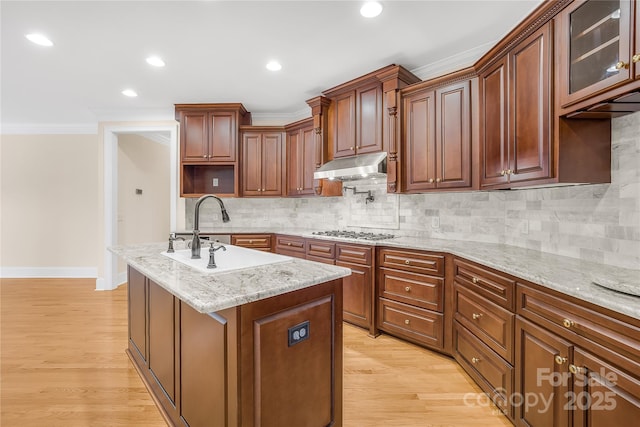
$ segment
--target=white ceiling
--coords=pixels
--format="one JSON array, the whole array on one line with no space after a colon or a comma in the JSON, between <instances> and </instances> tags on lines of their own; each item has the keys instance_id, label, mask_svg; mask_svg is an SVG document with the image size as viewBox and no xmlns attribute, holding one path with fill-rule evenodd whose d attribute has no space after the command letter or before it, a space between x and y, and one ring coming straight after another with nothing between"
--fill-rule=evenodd
<instances>
[{"instance_id":1,"label":"white ceiling","mask_svg":"<svg viewBox=\"0 0 640 427\"><path fill-rule=\"evenodd\" d=\"M539 4L540 0L468 1L383 1L384 11L378 18L368 19L359 16L360 1L46 1L42 2L1 0L0 5L1 33L1 87L0 121L3 130L22 127L95 125L99 121L122 120L164 120L173 118L173 103L240 102L253 113L254 121L284 124L310 115L305 101L332 87L392 63L402 65L423 79L472 64ZM23 36L35 31L45 33L55 44L48 48L32 44ZM168 65L161 69L150 67L144 59L151 54L160 55ZM279 59L284 69L276 73L266 70L265 65L269 59ZM138 98L126 98L120 91L129 87L138 91Z\"/></svg>"}]
</instances>

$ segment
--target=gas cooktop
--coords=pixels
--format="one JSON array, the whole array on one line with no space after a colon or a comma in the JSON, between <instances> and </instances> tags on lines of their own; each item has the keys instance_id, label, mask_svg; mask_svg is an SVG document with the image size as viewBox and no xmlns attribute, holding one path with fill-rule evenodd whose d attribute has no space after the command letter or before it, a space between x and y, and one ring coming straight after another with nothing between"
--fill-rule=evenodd
<instances>
[{"instance_id":1,"label":"gas cooktop","mask_svg":"<svg viewBox=\"0 0 640 427\"><path fill-rule=\"evenodd\" d=\"M341 230L330 230L328 231L320 231L312 232L313 235L326 236L330 237L345 238L364 240L368 240L370 241L388 239L396 237L392 234L377 233L365 232L360 232Z\"/></svg>"}]
</instances>

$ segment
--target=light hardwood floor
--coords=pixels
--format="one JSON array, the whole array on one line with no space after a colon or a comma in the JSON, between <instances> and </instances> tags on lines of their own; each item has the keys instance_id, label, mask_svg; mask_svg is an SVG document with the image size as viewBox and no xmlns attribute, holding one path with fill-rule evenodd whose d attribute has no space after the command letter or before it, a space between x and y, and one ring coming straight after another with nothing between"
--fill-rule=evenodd
<instances>
[{"instance_id":1,"label":"light hardwood floor","mask_svg":"<svg viewBox=\"0 0 640 427\"><path fill-rule=\"evenodd\" d=\"M0 350L1 359L0 382L0 425L4 427L59 426L71 427L132 426L163 427L165 423L124 352L127 340L126 285L114 291L99 292L94 290L95 280L2 279L0 286L1 329ZM480 390L453 360L386 335L371 340L363 330L345 324L344 336L344 427L396 426L400 427L507 426L512 425L481 397Z\"/></svg>"}]
</instances>

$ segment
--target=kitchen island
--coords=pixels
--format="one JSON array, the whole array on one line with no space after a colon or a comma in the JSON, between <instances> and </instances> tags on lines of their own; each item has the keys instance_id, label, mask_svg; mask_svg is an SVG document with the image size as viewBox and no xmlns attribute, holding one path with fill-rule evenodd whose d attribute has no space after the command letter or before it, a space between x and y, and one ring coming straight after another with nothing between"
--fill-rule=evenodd
<instances>
[{"instance_id":1,"label":"kitchen island","mask_svg":"<svg viewBox=\"0 0 640 427\"><path fill-rule=\"evenodd\" d=\"M169 425L198 427L237 426L342 426L342 278L351 274L349 269L292 258L247 269L239 269L222 272L201 272L163 255L166 244L147 244L111 248L128 263L129 335L127 352Z\"/></svg>"}]
</instances>

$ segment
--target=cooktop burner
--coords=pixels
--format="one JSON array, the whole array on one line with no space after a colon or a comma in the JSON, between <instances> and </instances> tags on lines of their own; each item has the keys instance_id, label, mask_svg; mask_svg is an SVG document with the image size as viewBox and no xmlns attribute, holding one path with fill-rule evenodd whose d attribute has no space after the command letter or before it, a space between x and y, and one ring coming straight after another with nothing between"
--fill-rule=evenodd
<instances>
[{"instance_id":1,"label":"cooktop burner","mask_svg":"<svg viewBox=\"0 0 640 427\"><path fill-rule=\"evenodd\" d=\"M396 237L392 234L377 233L365 232L359 232L342 230L330 230L328 231L322 231L312 232L313 235L327 236L331 237L346 238L374 241L372 240L380 240L393 238Z\"/></svg>"}]
</instances>

